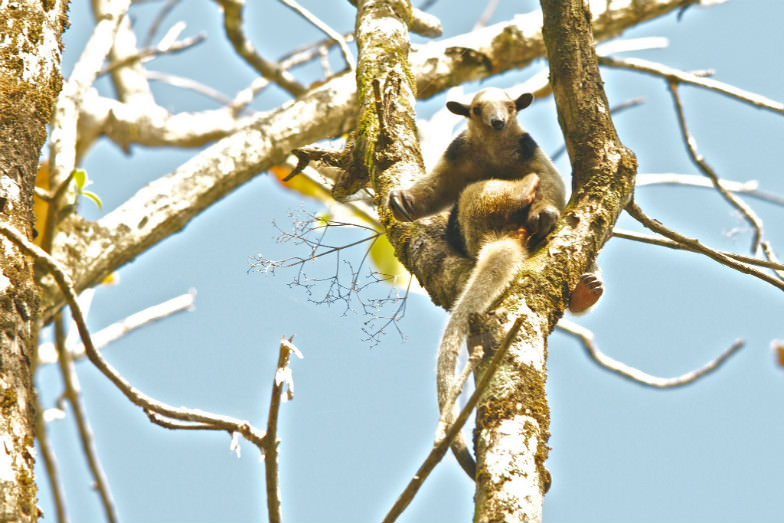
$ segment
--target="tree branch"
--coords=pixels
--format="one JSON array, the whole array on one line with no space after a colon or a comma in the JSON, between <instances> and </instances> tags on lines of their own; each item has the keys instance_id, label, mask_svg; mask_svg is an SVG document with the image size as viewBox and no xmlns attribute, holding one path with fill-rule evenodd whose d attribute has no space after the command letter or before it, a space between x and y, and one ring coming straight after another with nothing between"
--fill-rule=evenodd
<instances>
[{"instance_id":1,"label":"tree branch","mask_svg":"<svg viewBox=\"0 0 784 523\"><path fill-rule=\"evenodd\" d=\"M672 388L689 384L706 375L716 369L743 346L745 342L741 340L736 341L718 357L699 368L676 377L670 378L664 378L653 376L629 366L606 355L600 350L591 331L573 322L562 318L558 324L557 328L579 339L591 359L600 366L638 384L656 388Z\"/></svg>"},{"instance_id":2,"label":"tree branch","mask_svg":"<svg viewBox=\"0 0 784 523\"><path fill-rule=\"evenodd\" d=\"M727 201L741 213L753 228L754 232L752 239L751 252L754 253L758 252L763 233L762 221L753 210L742 200L723 187L717 174L708 164L704 158L698 151L695 139L690 133L687 126L681 100L678 94L678 83L671 79L668 83L674 102L682 135L691 159L706 176L712 181L715 188L722 196Z\"/></svg>"},{"instance_id":3,"label":"tree branch","mask_svg":"<svg viewBox=\"0 0 784 523\"><path fill-rule=\"evenodd\" d=\"M343 74L310 91L295 103L255 118L239 129L235 124L232 134L199 154L174 172L151 183L124 204L95 224L88 224L77 218L72 218L65 234L59 237L54 249L55 256L73 269L76 289L81 290L97 283L114 270L162 239L182 228L189 220L211 204L255 175L280 162L289 151L327 137L339 135L354 127L357 113L355 80L351 75ZM468 34L456 39L448 39L447 46L474 45L481 51L491 53L495 63L494 69L468 72L456 62L454 54L446 53L443 42L431 42L412 53L412 72L417 76L419 98L426 98L452 85L530 63L544 53L540 31L541 13L517 17L511 22L490 26L476 35ZM467 264L462 257L451 255L445 245L427 245L427 239L444 226L438 219L430 222L436 229L412 228L406 242L396 244L397 254L420 279L445 282L444 288L457 288L464 272L453 270ZM615 35L625 28L683 6L683 0L645 0L594 14L597 41ZM46 323L63 303L63 297L53 282L42 282L45 286L41 296L42 320ZM513 38L517 51L506 57L494 51L493 42ZM453 298L453 293L435 288L431 295L438 305L448 306ZM181 128L186 129L190 119L183 116ZM433 259L442 260L434 270ZM147 209L143 216L138 209Z\"/></svg>"},{"instance_id":4,"label":"tree branch","mask_svg":"<svg viewBox=\"0 0 784 523\"><path fill-rule=\"evenodd\" d=\"M242 13L245 4L245 0L215 0L223 8L224 20L224 28L227 36L233 45L236 52L250 65L266 78L276 83L295 97L302 95L307 90L290 73L281 68L279 64L268 61L259 54L245 35L242 29L243 18Z\"/></svg>"},{"instance_id":5,"label":"tree branch","mask_svg":"<svg viewBox=\"0 0 784 523\"><path fill-rule=\"evenodd\" d=\"M710 78L679 70L662 64L635 58L622 59L603 55L599 60L600 64L604 66L629 69L661 77L670 82L689 84L711 90L759 108L779 113L784 114L784 104L765 97Z\"/></svg>"},{"instance_id":6,"label":"tree branch","mask_svg":"<svg viewBox=\"0 0 784 523\"><path fill-rule=\"evenodd\" d=\"M664 226L658 220L654 220L647 216L637 205L633 199L626 205L626 211L634 218L647 228L680 244L684 245L689 250L703 254L716 261L740 272L754 276L784 291L784 281L783 281L751 267L732 258L730 256L709 248L705 246L696 239L690 238L680 234Z\"/></svg>"},{"instance_id":7,"label":"tree branch","mask_svg":"<svg viewBox=\"0 0 784 523\"><path fill-rule=\"evenodd\" d=\"M129 383L102 357L93 344L70 277L65 272L61 266L54 258L37 246L33 244L12 228L0 222L0 233L17 245L24 253L33 257L50 273L62 291L83 342L88 359L133 403L148 412L183 422L208 425L214 430L224 430L230 433L239 433L258 448L263 454L268 444L268 439L254 427L245 421L206 412L198 409L176 408L154 399L138 390Z\"/></svg>"},{"instance_id":8,"label":"tree branch","mask_svg":"<svg viewBox=\"0 0 784 523\"><path fill-rule=\"evenodd\" d=\"M55 318L55 344L58 355L58 360L64 384L64 395L71 407L78 431L84 454L94 481L94 485L102 504L107 520L111 523L117 521L116 508L109 487L108 480L104 472L95 447L93 435L86 413L85 408L81 400L81 391L79 382L71 356L65 345L65 332L62 315L58 314Z\"/></svg>"}]
</instances>

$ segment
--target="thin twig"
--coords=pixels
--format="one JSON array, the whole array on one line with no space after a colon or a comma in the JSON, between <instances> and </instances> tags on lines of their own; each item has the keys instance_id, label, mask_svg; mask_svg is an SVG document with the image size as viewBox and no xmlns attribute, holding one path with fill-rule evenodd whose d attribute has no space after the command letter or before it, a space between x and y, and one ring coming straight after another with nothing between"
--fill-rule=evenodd
<instances>
[{"instance_id":1,"label":"thin twig","mask_svg":"<svg viewBox=\"0 0 784 523\"><path fill-rule=\"evenodd\" d=\"M616 373L623 377L643 385L656 388L670 388L682 386L693 382L716 369L743 346L745 342L741 340L737 340L726 350L716 358L698 369L688 372L673 378L664 378L653 376L616 360L608 356L599 350L592 332L585 328L566 319L562 318L556 327L561 330L578 338L592 360L605 369Z\"/></svg>"},{"instance_id":2,"label":"thin twig","mask_svg":"<svg viewBox=\"0 0 784 523\"><path fill-rule=\"evenodd\" d=\"M130 4L130 0L112 2L112 6L97 23L80 57L74 67L70 76L63 87L52 115L51 130L49 138L50 146L49 168L50 178L50 187L55 186L59 187L72 172L76 166L77 125L79 109L85 95L94 82L103 62L111 50L115 36ZM45 251L51 251L61 201L53 201L48 213L42 234L42 244Z\"/></svg>"},{"instance_id":3,"label":"thin twig","mask_svg":"<svg viewBox=\"0 0 784 523\"><path fill-rule=\"evenodd\" d=\"M714 185L712 181L705 178L705 176L673 173L645 173L636 175L636 187L661 184L682 185L713 189ZM751 180L744 182L720 179L719 184L727 190L736 193L742 193L755 198L780 206L784 206L784 197L771 193L759 190L759 183L755 180Z\"/></svg>"},{"instance_id":4,"label":"thin twig","mask_svg":"<svg viewBox=\"0 0 784 523\"><path fill-rule=\"evenodd\" d=\"M323 32L334 42L338 45L349 69L352 71L356 69L356 62L344 38L336 31L294 0L279 0L284 4L299 14L310 23Z\"/></svg>"},{"instance_id":5,"label":"thin twig","mask_svg":"<svg viewBox=\"0 0 784 523\"><path fill-rule=\"evenodd\" d=\"M170 316L178 312L192 309L195 299L195 290L186 293L156 305L148 307L102 329L92 335L93 342L97 350L101 350L111 343L133 331L147 325ZM58 358L54 345L50 343L42 343L38 349L38 364L54 363ZM84 344L79 345L67 347L71 358L75 361L85 356Z\"/></svg>"},{"instance_id":6,"label":"thin twig","mask_svg":"<svg viewBox=\"0 0 784 523\"><path fill-rule=\"evenodd\" d=\"M686 246L691 250L705 255L714 260L722 264L746 274L753 276L773 285L779 289L784 290L784 282L753 268L746 264L739 262L720 252L705 246L696 239L690 238L680 234L662 225L661 222L652 219L643 213L633 199L626 205L626 211L634 218L640 222L643 226L676 242Z\"/></svg>"},{"instance_id":7,"label":"thin twig","mask_svg":"<svg viewBox=\"0 0 784 523\"><path fill-rule=\"evenodd\" d=\"M65 496L58 472L57 460L54 450L50 444L47 432L46 422L43 415L44 411L40 402L37 390L35 396L35 411L36 415L35 432L35 436L38 443L38 447L46 472L55 508L58 523L68 523L68 518L65 503Z\"/></svg>"},{"instance_id":8,"label":"thin twig","mask_svg":"<svg viewBox=\"0 0 784 523\"><path fill-rule=\"evenodd\" d=\"M33 257L51 274L63 294L84 345L87 357L131 402L148 412L152 412L181 421L208 424L216 429L225 430L231 433L238 432L263 453L268 443L266 436L248 422L226 416L214 414L197 409L176 408L152 398L134 387L117 372L100 354L94 346L70 278L55 259L36 245L32 243L10 226L0 222L0 232L20 248L24 253Z\"/></svg>"},{"instance_id":9,"label":"thin twig","mask_svg":"<svg viewBox=\"0 0 784 523\"><path fill-rule=\"evenodd\" d=\"M71 406L85 457L94 481L94 487L100 498L108 521L112 523L117 521L116 509L112 497L107 478L104 472L95 447L93 435L81 398L81 391L79 382L72 359L65 346L65 340L64 321L61 314L57 314L54 319L55 337L55 345L57 349L59 364L64 384L64 395Z\"/></svg>"},{"instance_id":10,"label":"thin twig","mask_svg":"<svg viewBox=\"0 0 784 523\"><path fill-rule=\"evenodd\" d=\"M144 74L147 79L162 82L177 87L194 91L205 96L216 100L222 104L227 105L231 105L234 101L219 91L203 84L192 79L162 72L145 69Z\"/></svg>"},{"instance_id":11,"label":"thin twig","mask_svg":"<svg viewBox=\"0 0 784 523\"><path fill-rule=\"evenodd\" d=\"M199 34L199 35L170 43L165 45L161 44L155 47L147 47L132 55L126 56L119 60L110 63L99 72L99 76L112 72L122 67L125 67L136 62L144 62L149 60L154 57L164 54L170 54L185 50L198 44L206 39L206 34Z\"/></svg>"},{"instance_id":12,"label":"thin twig","mask_svg":"<svg viewBox=\"0 0 784 523\"><path fill-rule=\"evenodd\" d=\"M600 64L606 66L630 69L662 77L670 81L690 84L717 92L760 108L784 114L784 104L722 82L672 68L665 65L639 59L621 59L613 57L602 56L598 58Z\"/></svg>"},{"instance_id":13,"label":"thin twig","mask_svg":"<svg viewBox=\"0 0 784 523\"><path fill-rule=\"evenodd\" d=\"M411 480L382 521L386 523L394 522L410 503L430 473L447 452L453 440L460 431L478 402L480 396L488 386L496 371L522 326L523 318L518 317L488 364L474 391L471 395L457 418L447 432L444 438L439 441L430 452Z\"/></svg>"},{"instance_id":14,"label":"thin twig","mask_svg":"<svg viewBox=\"0 0 784 523\"><path fill-rule=\"evenodd\" d=\"M165 18L181 0L168 0L164 6L160 10L151 24L144 42L145 47L151 46L153 40L160 26Z\"/></svg>"},{"instance_id":15,"label":"thin twig","mask_svg":"<svg viewBox=\"0 0 784 523\"><path fill-rule=\"evenodd\" d=\"M682 135L691 158L704 174L710 178L715 187L724 198L742 214L754 229L751 248L752 253L758 252L763 232L763 225L761 220L750 206L722 186L718 175L708 164L697 148L696 141L689 131L686 122L681 100L678 91L678 83L671 79L668 83L674 102Z\"/></svg>"},{"instance_id":16,"label":"thin twig","mask_svg":"<svg viewBox=\"0 0 784 523\"><path fill-rule=\"evenodd\" d=\"M474 31L485 27L489 22L492 16L496 10L499 4L499 0L488 0L487 4L473 28Z\"/></svg>"},{"instance_id":17,"label":"thin twig","mask_svg":"<svg viewBox=\"0 0 784 523\"><path fill-rule=\"evenodd\" d=\"M302 353L292 344L293 336L288 339L281 338L278 361L271 396L267 427L267 433L270 443L265 454L265 469L268 515L269 523L280 523L282 519L279 487L278 464L278 443L277 435L278 415L284 392L288 388L286 400L291 400L293 393L293 383L288 365L289 357L292 352L302 359Z\"/></svg>"},{"instance_id":18,"label":"thin twig","mask_svg":"<svg viewBox=\"0 0 784 523\"><path fill-rule=\"evenodd\" d=\"M675 241L660 237L619 229L613 229L613 237L636 241L678 250L683 250L691 252L700 252L689 246ZM777 261L767 260L739 254L728 251L717 250L716 252L740 262L748 264L767 268L779 271L784 270L784 265Z\"/></svg>"},{"instance_id":19,"label":"thin twig","mask_svg":"<svg viewBox=\"0 0 784 523\"><path fill-rule=\"evenodd\" d=\"M223 9L224 29L235 50L243 59L263 76L276 83L295 97L305 93L306 88L302 85L287 71L282 68L280 64L268 61L259 54L245 35L242 29L243 18L242 11L245 4L244 0L215 0Z\"/></svg>"}]
</instances>

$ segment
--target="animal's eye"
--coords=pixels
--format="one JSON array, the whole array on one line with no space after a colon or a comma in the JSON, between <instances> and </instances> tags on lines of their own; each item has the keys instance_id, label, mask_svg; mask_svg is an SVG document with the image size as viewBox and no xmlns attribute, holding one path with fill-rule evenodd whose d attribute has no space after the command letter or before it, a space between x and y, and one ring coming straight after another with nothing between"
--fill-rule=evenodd
<instances>
[{"instance_id":1,"label":"animal's eye","mask_svg":"<svg viewBox=\"0 0 784 523\"><path fill-rule=\"evenodd\" d=\"M474 115L479 116L481 113L481 107L478 105L477 105L472 108L472 110Z\"/></svg>"}]
</instances>

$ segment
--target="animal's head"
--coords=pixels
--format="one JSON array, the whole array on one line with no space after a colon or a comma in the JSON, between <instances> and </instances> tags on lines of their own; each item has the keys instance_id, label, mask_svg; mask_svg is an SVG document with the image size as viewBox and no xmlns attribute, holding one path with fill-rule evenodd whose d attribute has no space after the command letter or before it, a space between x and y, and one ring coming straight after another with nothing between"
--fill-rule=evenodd
<instances>
[{"instance_id":1,"label":"animal's head","mask_svg":"<svg viewBox=\"0 0 784 523\"><path fill-rule=\"evenodd\" d=\"M447 102L447 107L451 112L468 118L470 122L483 128L492 129L496 131L501 131L508 127L510 122L516 122L515 116L517 112L530 105L534 96L530 93L525 93L513 100L504 90L496 88L487 88L477 92L470 105L452 101Z\"/></svg>"}]
</instances>

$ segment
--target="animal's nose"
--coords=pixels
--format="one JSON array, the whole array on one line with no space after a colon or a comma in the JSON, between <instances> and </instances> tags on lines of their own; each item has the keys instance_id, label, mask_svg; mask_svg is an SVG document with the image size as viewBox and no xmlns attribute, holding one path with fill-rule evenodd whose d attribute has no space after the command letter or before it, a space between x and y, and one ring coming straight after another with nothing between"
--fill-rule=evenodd
<instances>
[{"instance_id":1,"label":"animal's nose","mask_svg":"<svg viewBox=\"0 0 784 523\"><path fill-rule=\"evenodd\" d=\"M493 118L490 123L492 127L496 130L502 130L505 126L505 122L503 119L497 118Z\"/></svg>"}]
</instances>

